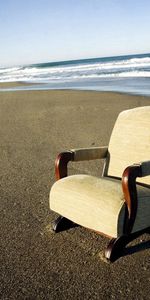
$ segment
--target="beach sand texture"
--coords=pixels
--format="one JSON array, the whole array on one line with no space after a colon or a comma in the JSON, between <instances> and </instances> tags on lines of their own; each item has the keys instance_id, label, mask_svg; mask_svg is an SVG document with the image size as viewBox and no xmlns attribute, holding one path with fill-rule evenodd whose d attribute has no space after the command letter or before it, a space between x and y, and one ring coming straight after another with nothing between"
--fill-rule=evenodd
<instances>
[{"instance_id":1,"label":"beach sand texture","mask_svg":"<svg viewBox=\"0 0 150 300\"><path fill-rule=\"evenodd\" d=\"M73 148L107 145L114 123L119 112L125 109L146 105L150 105L150 97L132 96L123 94L77 91L35 91L1 92L0 97L0 178L0 264L1 268L0 277L0 299L77 299L150 299L150 243L148 235L144 235L132 243L122 258L110 265L101 260L99 254L107 245L108 239L85 229L79 227L55 235L51 232L50 225L57 215L49 210L49 191L55 180L54 175L54 161L57 154L61 151ZM70 173L84 173L96 175L101 175L102 162L95 161L70 164Z\"/></svg>"}]
</instances>

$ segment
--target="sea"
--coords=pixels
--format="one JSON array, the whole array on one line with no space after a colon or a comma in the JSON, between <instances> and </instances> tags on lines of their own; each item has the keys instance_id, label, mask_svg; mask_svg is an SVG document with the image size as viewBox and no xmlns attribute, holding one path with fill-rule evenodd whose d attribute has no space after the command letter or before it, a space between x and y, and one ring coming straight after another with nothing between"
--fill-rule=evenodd
<instances>
[{"instance_id":1,"label":"sea","mask_svg":"<svg viewBox=\"0 0 150 300\"><path fill-rule=\"evenodd\" d=\"M84 90L105 91L109 91L140 95L150 96L150 53L144 54L129 55L110 57L95 58L53 62L24 65L20 65L12 67L0 67L0 83L9 82L17 82L22 83L15 87L8 88L0 87L0 91L32 90L62 89ZM29 85L24 85L24 83L29 83Z\"/></svg>"}]
</instances>

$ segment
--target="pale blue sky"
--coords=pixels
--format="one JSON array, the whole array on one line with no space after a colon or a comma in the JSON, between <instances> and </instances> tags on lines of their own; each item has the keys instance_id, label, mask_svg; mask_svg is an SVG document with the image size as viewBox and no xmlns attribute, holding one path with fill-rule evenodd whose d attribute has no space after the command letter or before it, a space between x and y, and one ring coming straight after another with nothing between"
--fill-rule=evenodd
<instances>
[{"instance_id":1,"label":"pale blue sky","mask_svg":"<svg viewBox=\"0 0 150 300\"><path fill-rule=\"evenodd\" d=\"M150 0L0 0L0 65L9 65L31 63L87 58L139 53L150 53Z\"/></svg>"}]
</instances>

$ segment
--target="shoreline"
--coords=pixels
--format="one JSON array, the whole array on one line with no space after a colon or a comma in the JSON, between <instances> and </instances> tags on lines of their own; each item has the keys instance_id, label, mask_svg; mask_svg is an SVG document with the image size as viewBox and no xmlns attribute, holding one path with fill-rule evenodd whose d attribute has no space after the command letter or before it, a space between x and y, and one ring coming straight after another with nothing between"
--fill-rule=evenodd
<instances>
[{"instance_id":1,"label":"shoreline","mask_svg":"<svg viewBox=\"0 0 150 300\"><path fill-rule=\"evenodd\" d=\"M61 88L54 87L54 88L49 86L49 84L45 83L40 83L22 82L0 82L0 92L12 92L35 91L75 91L73 92L80 91L87 92L110 93L114 93L124 95L135 96L150 97L150 92L145 93L141 91L133 91L112 89L88 88L88 86L86 87L77 87L79 88L73 87L59 87Z\"/></svg>"},{"instance_id":2,"label":"shoreline","mask_svg":"<svg viewBox=\"0 0 150 300\"><path fill-rule=\"evenodd\" d=\"M68 93L66 92L73 93L85 93L94 94L107 95L107 94L111 96L112 95L125 96L130 97L134 97L145 98L150 99L150 95L135 94L131 93L115 91L107 91L91 90L73 89L34 89L19 89L1 90L0 88L0 95L4 93L5 94L9 93L15 94L15 93L19 94L19 93L23 94L30 93L56 93Z\"/></svg>"}]
</instances>

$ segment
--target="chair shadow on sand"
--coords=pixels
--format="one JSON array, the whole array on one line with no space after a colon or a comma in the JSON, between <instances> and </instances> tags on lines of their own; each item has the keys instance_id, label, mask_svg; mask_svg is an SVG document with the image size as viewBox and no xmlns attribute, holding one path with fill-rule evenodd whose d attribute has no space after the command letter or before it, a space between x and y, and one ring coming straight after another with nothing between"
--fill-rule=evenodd
<instances>
[{"instance_id":1,"label":"chair shadow on sand","mask_svg":"<svg viewBox=\"0 0 150 300\"><path fill-rule=\"evenodd\" d=\"M126 256L139 252L150 249L150 239L146 241L143 241L132 246L132 244L130 247L130 245L125 248L124 251L123 255L121 256Z\"/></svg>"}]
</instances>

